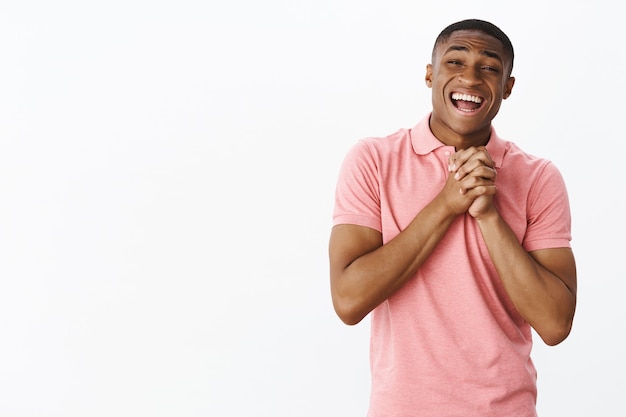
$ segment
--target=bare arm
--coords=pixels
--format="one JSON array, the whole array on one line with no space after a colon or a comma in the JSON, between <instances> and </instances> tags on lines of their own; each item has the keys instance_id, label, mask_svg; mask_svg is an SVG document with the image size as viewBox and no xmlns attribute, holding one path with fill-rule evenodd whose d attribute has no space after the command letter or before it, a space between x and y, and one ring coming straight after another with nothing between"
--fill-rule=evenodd
<instances>
[{"instance_id":1,"label":"bare arm","mask_svg":"<svg viewBox=\"0 0 626 417\"><path fill-rule=\"evenodd\" d=\"M528 252L522 247L517 238L493 205L493 195L483 195L475 199L468 211L477 221L495 267L506 291L519 313L537 332L547 345L555 345L563 341L570 333L576 306L577 274L574 256L571 248L554 248ZM472 149L458 152L456 156L459 169L459 177L463 178L467 171L476 166L477 161L485 160L488 156L476 156L481 153L486 153L485 149Z\"/></svg>"},{"instance_id":2,"label":"bare arm","mask_svg":"<svg viewBox=\"0 0 626 417\"><path fill-rule=\"evenodd\" d=\"M338 316L347 324L357 324L373 309L403 286L415 273L444 235L455 216L445 215L434 207L424 209L412 222L409 226L391 241L383 246L381 233L368 227L352 225L338 225L332 228L329 247L331 290L333 304Z\"/></svg>"},{"instance_id":3,"label":"bare arm","mask_svg":"<svg viewBox=\"0 0 626 417\"><path fill-rule=\"evenodd\" d=\"M392 240L383 245L381 233L371 228L353 225L337 225L332 229L329 245L331 291L334 307L339 317L347 324L355 324L361 321L368 313L398 290L414 275L443 237L456 216L465 212L476 197L495 192L492 179L488 179L490 168L486 169L482 166L465 176L462 181L455 179L453 173L449 176L445 186L435 199L416 215L410 224ZM460 182L465 182L469 191L463 194L458 191Z\"/></svg>"},{"instance_id":4,"label":"bare arm","mask_svg":"<svg viewBox=\"0 0 626 417\"><path fill-rule=\"evenodd\" d=\"M477 220L490 255L506 291L518 311L548 345L556 345L565 339L570 332L576 307L576 290L577 284L575 260L571 248L557 248L534 251L529 253L521 246L516 237L494 208L488 215L480 216Z\"/></svg>"}]
</instances>

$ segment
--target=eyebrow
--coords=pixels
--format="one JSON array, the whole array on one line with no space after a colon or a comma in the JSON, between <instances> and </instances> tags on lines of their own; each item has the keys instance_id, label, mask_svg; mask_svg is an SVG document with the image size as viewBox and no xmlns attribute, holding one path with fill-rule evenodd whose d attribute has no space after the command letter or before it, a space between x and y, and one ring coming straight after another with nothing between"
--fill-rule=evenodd
<instances>
[{"instance_id":1,"label":"eyebrow","mask_svg":"<svg viewBox=\"0 0 626 417\"><path fill-rule=\"evenodd\" d=\"M488 57L497 59L501 61L501 62L505 62L504 61L501 56L497 53L493 51L487 50L482 50L481 49L480 54ZM451 45L444 53L444 54L449 52L452 51L456 51L469 52L469 48L465 46L459 45Z\"/></svg>"}]
</instances>

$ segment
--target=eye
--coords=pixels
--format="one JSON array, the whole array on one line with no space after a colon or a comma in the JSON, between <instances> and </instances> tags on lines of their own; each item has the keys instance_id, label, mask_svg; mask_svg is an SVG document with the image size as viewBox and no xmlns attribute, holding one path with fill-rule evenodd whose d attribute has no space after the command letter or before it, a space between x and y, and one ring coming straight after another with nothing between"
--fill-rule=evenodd
<instances>
[{"instance_id":1,"label":"eye","mask_svg":"<svg viewBox=\"0 0 626 417\"><path fill-rule=\"evenodd\" d=\"M489 72L499 73L500 71L498 67L488 66L483 66L482 69Z\"/></svg>"}]
</instances>

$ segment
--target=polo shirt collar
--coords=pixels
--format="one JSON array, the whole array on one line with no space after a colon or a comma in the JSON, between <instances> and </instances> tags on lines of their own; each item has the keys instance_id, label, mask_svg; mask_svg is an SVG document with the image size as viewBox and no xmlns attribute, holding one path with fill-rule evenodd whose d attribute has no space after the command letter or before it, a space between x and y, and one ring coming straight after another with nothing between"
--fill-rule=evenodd
<instances>
[{"instance_id":1,"label":"polo shirt collar","mask_svg":"<svg viewBox=\"0 0 626 417\"><path fill-rule=\"evenodd\" d=\"M441 147L447 146L436 138L432 133L429 126L430 113L420 121L410 132L410 136L414 152L418 155L425 155ZM488 152L497 167L501 167L506 147L506 141L502 140L496 133L492 125L490 138L486 146Z\"/></svg>"}]
</instances>

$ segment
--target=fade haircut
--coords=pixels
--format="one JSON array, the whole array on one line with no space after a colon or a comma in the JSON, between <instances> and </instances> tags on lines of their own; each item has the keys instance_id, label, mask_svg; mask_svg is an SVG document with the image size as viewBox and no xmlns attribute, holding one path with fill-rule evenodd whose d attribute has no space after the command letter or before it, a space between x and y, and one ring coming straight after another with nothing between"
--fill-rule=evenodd
<instances>
[{"instance_id":1,"label":"fade haircut","mask_svg":"<svg viewBox=\"0 0 626 417\"><path fill-rule=\"evenodd\" d=\"M435 52L438 46L448 40L452 33L462 30L479 31L484 33L499 40L502 44L506 53L510 56L510 61L509 76L510 76L513 68L514 54L514 50L511 42L508 36L497 26L487 21L476 19L467 19L451 24L444 29L437 37L433 49L432 56L433 62L435 57Z\"/></svg>"}]
</instances>

